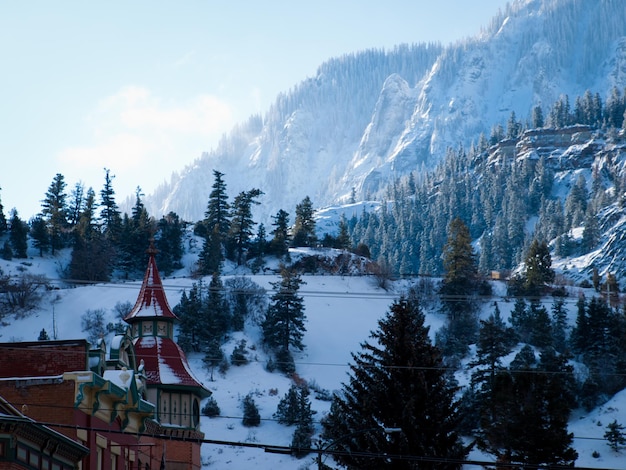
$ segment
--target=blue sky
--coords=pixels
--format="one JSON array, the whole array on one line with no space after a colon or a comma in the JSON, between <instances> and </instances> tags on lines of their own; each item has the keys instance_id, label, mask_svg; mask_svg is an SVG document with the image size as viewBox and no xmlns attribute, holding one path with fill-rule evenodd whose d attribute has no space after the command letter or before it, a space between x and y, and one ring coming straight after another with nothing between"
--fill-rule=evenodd
<instances>
[{"instance_id":1,"label":"blue sky","mask_svg":"<svg viewBox=\"0 0 626 470\"><path fill-rule=\"evenodd\" d=\"M369 48L390 48L397 44L436 41L446 44L477 33L508 2L504 0L324 0L306 1L251 0L167 2L163 1L97 2L35 0L28 2L3 2L0 6L1 105L0 110L1 200L7 217L14 206L24 220L40 211L40 202L56 173L63 173L69 190L79 181L99 192L103 184L105 166L116 176L113 182L119 203L139 185L145 194L215 145L220 136L253 113L266 111L277 95L316 73L317 66L329 58Z\"/></svg>"}]
</instances>

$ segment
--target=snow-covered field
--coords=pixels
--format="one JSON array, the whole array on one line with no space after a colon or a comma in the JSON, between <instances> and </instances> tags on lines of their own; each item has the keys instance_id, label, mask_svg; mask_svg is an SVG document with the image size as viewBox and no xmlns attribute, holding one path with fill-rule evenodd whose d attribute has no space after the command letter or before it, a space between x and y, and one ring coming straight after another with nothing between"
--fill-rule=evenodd
<instances>
[{"instance_id":1,"label":"snow-covered field","mask_svg":"<svg viewBox=\"0 0 626 470\"><path fill-rule=\"evenodd\" d=\"M304 299L307 319L304 341L306 348L295 356L297 374L317 388L329 391L337 390L346 379L352 352L359 351L360 343L368 339L369 332L377 328L377 320L383 316L403 288L395 285L395 292L387 292L377 287L372 278L352 276L303 276L304 284L300 292ZM277 372L269 373L264 369L268 358L261 345L259 329L249 322L243 333L234 333L223 349L227 358L240 339L246 339L250 363L243 366L231 366L223 376L216 370L212 381L209 373L202 365L202 356L198 354L189 356L189 361L197 376L212 392L221 410L221 418L202 417L202 430L208 440L253 443L268 446L286 446L290 444L294 428L281 425L273 420L277 405L291 385L291 380ZM24 262L18 260L0 261L0 267L5 274L17 274L23 270L45 275L62 288L46 292L40 308L24 318L5 317L0 328L0 342L37 340L42 328L46 329L51 338L70 339L86 337L80 327L80 316L89 309L105 309L111 322L117 321L112 308L119 302L135 302L141 281L105 284L75 288L63 288L58 271L67 261L63 254L55 258L34 256ZM602 406L588 413L575 411L570 424L570 431L574 433L574 445L579 454L576 466L603 469L626 469L626 448L621 454L613 452L603 439L606 426L615 419L622 424L626 423L626 391L622 391ZM207 468L249 469L257 468L303 469L316 467L315 454L299 459L291 456L264 452L262 448L204 444L202 448L203 465ZM175 276L163 280L171 307L178 303L182 290L191 287L193 280L184 276L190 271L186 267ZM262 418L260 427L248 428L241 424L242 410L239 403L248 393L252 393ZM316 423L327 412L330 402L316 399L312 393L312 408L317 411L314 417ZM262 287L271 289L270 283L278 280L276 275L250 275L251 279ZM443 317L436 313L426 313L432 336L443 323ZM498 304L504 318L508 318L513 303L502 297ZM490 456L473 453L468 458L482 461L491 460ZM574 316L575 298L566 303ZM491 312L493 303L485 305L485 316ZM496 285L496 292L503 293L504 289ZM600 457L592 457L595 451Z\"/></svg>"}]
</instances>

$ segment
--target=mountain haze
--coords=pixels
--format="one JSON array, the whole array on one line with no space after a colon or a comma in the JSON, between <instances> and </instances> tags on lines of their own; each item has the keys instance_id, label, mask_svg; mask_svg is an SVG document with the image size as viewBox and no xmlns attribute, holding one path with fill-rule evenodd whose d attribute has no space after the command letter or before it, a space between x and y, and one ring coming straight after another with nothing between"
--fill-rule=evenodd
<instances>
[{"instance_id":1,"label":"mountain haze","mask_svg":"<svg viewBox=\"0 0 626 470\"><path fill-rule=\"evenodd\" d=\"M212 183L212 169L224 172L230 196L257 186L265 193L257 211L263 222L282 208L291 214L296 204L308 195L317 207L348 201L353 189L358 199L377 198L390 181L413 172L418 174L432 168L441 161L448 147L471 144L497 124L504 124L513 111L520 120L529 120L532 107L539 105L546 111L561 94L581 95L588 89L606 98L614 86L622 90L626 83L626 10L619 0L518 0L511 4L474 37L446 47L436 44L400 45L392 50L369 50L331 59L320 66L315 77L309 78L279 96L264 116L253 116L224 136L217 147L207 152L148 197L145 202L152 214L175 212L185 219L194 221L202 218Z\"/></svg>"}]
</instances>

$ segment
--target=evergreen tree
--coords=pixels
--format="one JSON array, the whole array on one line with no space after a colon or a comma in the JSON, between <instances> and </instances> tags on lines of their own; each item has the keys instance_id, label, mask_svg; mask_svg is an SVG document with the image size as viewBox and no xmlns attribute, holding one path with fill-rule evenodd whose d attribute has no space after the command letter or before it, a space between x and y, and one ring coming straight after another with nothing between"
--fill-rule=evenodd
<instances>
[{"instance_id":1,"label":"evergreen tree","mask_svg":"<svg viewBox=\"0 0 626 470\"><path fill-rule=\"evenodd\" d=\"M178 304L174 307L173 311L180 320L177 341L181 348L186 351L192 351L197 352L201 351L203 344L202 345L204 323L201 314L203 307L203 292L204 288L201 280L192 285L188 295L186 291L181 294L181 298Z\"/></svg>"},{"instance_id":2,"label":"evergreen tree","mask_svg":"<svg viewBox=\"0 0 626 470\"><path fill-rule=\"evenodd\" d=\"M351 242L348 228L348 224L346 219L345 214L341 214L339 222L339 231L337 237L337 248L345 250L349 250L351 246Z\"/></svg>"},{"instance_id":3,"label":"evergreen tree","mask_svg":"<svg viewBox=\"0 0 626 470\"><path fill-rule=\"evenodd\" d=\"M67 196L65 192L66 183L62 174L57 173L49 187L42 202L42 215L46 220L49 232L50 245L53 256L55 254L55 250L63 248L65 245L66 238L65 234L68 228L67 215L68 210L66 200Z\"/></svg>"},{"instance_id":4,"label":"evergreen tree","mask_svg":"<svg viewBox=\"0 0 626 470\"><path fill-rule=\"evenodd\" d=\"M521 127L521 123L518 122L514 111L511 111L510 116L507 122L506 139L512 139L516 138L520 135L522 126Z\"/></svg>"},{"instance_id":5,"label":"evergreen tree","mask_svg":"<svg viewBox=\"0 0 626 470\"><path fill-rule=\"evenodd\" d=\"M226 299L223 284L218 273L214 273L208 288L208 294L206 300L206 304L202 306L201 314L201 333L200 338L204 345L216 338L221 340L228 331L230 327L230 309Z\"/></svg>"},{"instance_id":6,"label":"evergreen tree","mask_svg":"<svg viewBox=\"0 0 626 470\"><path fill-rule=\"evenodd\" d=\"M255 263L252 268L255 273L259 271L264 264L264 257L268 250L269 242L268 244L266 229L264 224L260 223L257 230L257 234L255 239L250 249L250 255L256 257Z\"/></svg>"},{"instance_id":7,"label":"evergreen tree","mask_svg":"<svg viewBox=\"0 0 626 470\"><path fill-rule=\"evenodd\" d=\"M543 128L544 126L544 118L542 109L540 105L537 105L533 107L532 112L531 123L531 127L535 129Z\"/></svg>"},{"instance_id":8,"label":"evergreen tree","mask_svg":"<svg viewBox=\"0 0 626 470\"><path fill-rule=\"evenodd\" d=\"M494 311L486 320L480 320L480 330L477 343L476 360L471 364L475 366L485 366L491 375L497 368L501 366L501 358L509 353L515 341L515 335L512 329L506 325L501 317L499 307L495 304Z\"/></svg>"},{"instance_id":9,"label":"evergreen tree","mask_svg":"<svg viewBox=\"0 0 626 470\"><path fill-rule=\"evenodd\" d=\"M119 236L121 228L122 217L115 199L115 192L112 183L115 176L110 174L110 170L105 168L105 182L100 194L100 203L101 209L100 214L100 218L102 222L102 229L106 239L113 243L114 247L119 241Z\"/></svg>"},{"instance_id":10,"label":"evergreen tree","mask_svg":"<svg viewBox=\"0 0 626 470\"><path fill-rule=\"evenodd\" d=\"M0 236L4 235L8 230L8 226L6 218L4 212L4 208L0 198Z\"/></svg>"},{"instance_id":11,"label":"evergreen tree","mask_svg":"<svg viewBox=\"0 0 626 470\"><path fill-rule=\"evenodd\" d=\"M515 330L515 332L521 342L528 343L531 341L533 326L533 319L529 309L525 301L522 297L518 297L515 301L514 307L510 315L510 321Z\"/></svg>"},{"instance_id":12,"label":"evergreen tree","mask_svg":"<svg viewBox=\"0 0 626 470\"><path fill-rule=\"evenodd\" d=\"M577 304L577 312L575 324L571 334L571 344L574 351L580 353L584 352L587 347L587 336L588 320L585 297L581 295L578 299Z\"/></svg>"},{"instance_id":13,"label":"evergreen tree","mask_svg":"<svg viewBox=\"0 0 626 470\"><path fill-rule=\"evenodd\" d=\"M47 252L50 247L50 240L46 222L42 217L38 215L30 220L30 234L35 248L39 249L40 256L43 256L43 253Z\"/></svg>"},{"instance_id":14,"label":"evergreen tree","mask_svg":"<svg viewBox=\"0 0 626 470\"><path fill-rule=\"evenodd\" d=\"M228 196L226 190L226 184L223 179L224 174L216 170L213 170L214 181L208 202L203 223L203 233L200 234L208 239L214 231L218 234L220 248L226 239L230 228L230 206L228 202Z\"/></svg>"},{"instance_id":15,"label":"evergreen tree","mask_svg":"<svg viewBox=\"0 0 626 470\"><path fill-rule=\"evenodd\" d=\"M304 324L306 319L303 298L297 293L304 282L296 271L283 266L281 270L281 282L270 283L275 292L272 296L265 318L262 324L264 341L271 348L279 351L284 355L288 353L291 346L302 351L304 347L302 339L306 330Z\"/></svg>"},{"instance_id":16,"label":"evergreen tree","mask_svg":"<svg viewBox=\"0 0 626 470\"><path fill-rule=\"evenodd\" d=\"M255 427L260 425L261 420L258 408L251 394L247 394L244 398L242 402L243 411L243 415L242 424L247 427Z\"/></svg>"},{"instance_id":17,"label":"evergreen tree","mask_svg":"<svg viewBox=\"0 0 626 470\"><path fill-rule=\"evenodd\" d=\"M241 192L233 201L230 229L228 235L228 249L229 257L237 262L238 265L242 265L245 260L245 254L250 248L254 225L256 225L252 218L252 204L256 205L260 204L256 199L264 193L256 188L252 190Z\"/></svg>"},{"instance_id":18,"label":"evergreen tree","mask_svg":"<svg viewBox=\"0 0 626 470\"><path fill-rule=\"evenodd\" d=\"M273 221L272 226L275 228L270 232L273 236L270 242L269 250L268 251L278 257L288 256L289 252L290 237L289 234L289 214L283 210L281 208L274 217L272 216Z\"/></svg>"},{"instance_id":19,"label":"evergreen tree","mask_svg":"<svg viewBox=\"0 0 626 470\"><path fill-rule=\"evenodd\" d=\"M73 231L72 256L69 267L70 278L75 280L98 281L108 281L112 273L114 262L115 252L110 241L101 232L96 221L96 212L97 206L95 193L92 188L89 188L85 197L83 209Z\"/></svg>"},{"instance_id":20,"label":"evergreen tree","mask_svg":"<svg viewBox=\"0 0 626 470\"><path fill-rule=\"evenodd\" d=\"M548 283L554 282L555 274L552 268L552 262L547 242L534 239L531 244L528 250L525 261L525 292L531 296L540 295Z\"/></svg>"},{"instance_id":21,"label":"evergreen tree","mask_svg":"<svg viewBox=\"0 0 626 470\"><path fill-rule=\"evenodd\" d=\"M611 449L615 452L619 452L620 448L626 445L626 434L624 431L624 426L618 423L616 419L614 419L613 422L609 423L606 428L607 429L603 437L607 440Z\"/></svg>"},{"instance_id":22,"label":"evergreen tree","mask_svg":"<svg viewBox=\"0 0 626 470\"><path fill-rule=\"evenodd\" d=\"M445 296L466 296L474 291L478 277L477 262L475 253L471 244L471 239L468 227L460 218L456 218L450 222L448 230L448 238L443 251L443 262L445 273L441 290L441 294Z\"/></svg>"},{"instance_id":23,"label":"evergreen tree","mask_svg":"<svg viewBox=\"0 0 626 470\"><path fill-rule=\"evenodd\" d=\"M266 311L267 299L265 290L249 278L241 276L229 277L225 282L228 298L228 302L232 311L231 320L231 326L234 331L242 331L246 321L249 317L256 318Z\"/></svg>"},{"instance_id":24,"label":"evergreen tree","mask_svg":"<svg viewBox=\"0 0 626 470\"><path fill-rule=\"evenodd\" d=\"M68 205L67 218L68 223L70 227L74 227L79 221L81 213L84 207L85 201L85 197L84 184L80 183L76 183L70 194L70 201Z\"/></svg>"},{"instance_id":25,"label":"evergreen tree","mask_svg":"<svg viewBox=\"0 0 626 470\"><path fill-rule=\"evenodd\" d=\"M309 432L313 432L313 415L315 412L311 410L311 405L309 397L310 393L308 387L292 385L288 391L279 402L276 412L274 416L280 424L291 425L300 425L306 428Z\"/></svg>"},{"instance_id":26,"label":"evergreen tree","mask_svg":"<svg viewBox=\"0 0 626 470\"><path fill-rule=\"evenodd\" d=\"M221 238L219 232L219 226L216 225L204 241L202 250L199 255L198 264L198 268L199 274L206 275L211 275L215 273L221 273L222 259L222 247Z\"/></svg>"},{"instance_id":27,"label":"evergreen tree","mask_svg":"<svg viewBox=\"0 0 626 470\"><path fill-rule=\"evenodd\" d=\"M11 212L9 235L9 239L11 244L13 256L17 258L27 258L28 238L28 226L19 216L17 211L14 207Z\"/></svg>"},{"instance_id":28,"label":"evergreen tree","mask_svg":"<svg viewBox=\"0 0 626 470\"><path fill-rule=\"evenodd\" d=\"M120 244L122 259L122 267L128 274L132 272L141 272L145 265L145 250L152 242L156 224L149 215L141 198L143 195L140 187L137 187L135 192L136 196L135 204L132 209L130 218L124 213L120 240Z\"/></svg>"},{"instance_id":29,"label":"evergreen tree","mask_svg":"<svg viewBox=\"0 0 626 470\"><path fill-rule=\"evenodd\" d=\"M165 275L169 275L175 270L183 267L181 260L184 253L183 242L184 227L176 213L170 211L167 215L162 217L157 224L157 231L155 244L158 251L156 258L159 268Z\"/></svg>"},{"instance_id":30,"label":"evergreen tree","mask_svg":"<svg viewBox=\"0 0 626 470\"><path fill-rule=\"evenodd\" d=\"M462 468L458 460L465 458L466 452L457 433L458 415L454 401L454 390L447 381L440 352L430 341L423 315L416 302L402 298L393 303L388 314L378 322L378 329L371 334L372 343L362 343L362 352L353 355L349 384L344 384L341 395L335 395L328 418L323 421L324 431L323 437L334 442L334 449L345 453L334 458L349 468L370 469L395 468L416 468L416 462L390 457L394 455L415 455L424 457L418 468L439 469ZM391 456L380 459L362 453ZM398 431L390 435L386 433L386 428Z\"/></svg>"},{"instance_id":31,"label":"evergreen tree","mask_svg":"<svg viewBox=\"0 0 626 470\"><path fill-rule=\"evenodd\" d=\"M455 218L450 223L448 231L448 238L443 251L444 278L439 291L445 311L448 317L448 324L438 335L438 343L443 349L445 355L458 355L463 356L467 351L467 346L475 341L478 328L478 321L476 315L476 307L473 298L479 282L477 259L472 246L468 228L460 218Z\"/></svg>"},{"instance_id":32,"label":"evergreen tree","mask_svg":"<svg viewBox=\"0 0 626 470\"><path fill-rule=\"evenodd\" d=\"M584 222L584 226L581 243L581 249L583 254L588 253L593 250L596 246L601 236L598 225L596 215L592 211L588 211L585 217Z\"/></svg>"},{"instance_id":33,"label":"evergreen tree","mask_svg":"<svg viewBox=\"0 0 626 470\"><path fill-rule=\"evenodd\" d=\"M532 301L530 304L530 315L532 328L530 342L538 348L544 348L553 345L552 338L552 331L550 318L546 309L539 301Z\"/></svg>"},{"instance_id":34,"label":"evergreen tree","mask_svg":"<svg viewBox=\"0 0 626 470\"><path fill-rule=\"evenodd\" d=\"M210 376L210 380L213 381L214 379L213 373L216 366L219 366L225 359L223 351L222 351L220 342L218 338L214 338L209 341L207 347L203 361L205 367L209 370Z\"/></svg>"},{"instance_id":35,"label":"evergreen tree","mask_svg":"<svg viewBox=\"0 0 626 470\"><path fill-rule=\"evenodd\" d=\"M567 319L567 312L564 306L564 302L563 298L555 298L553 302L552 309L551 329L553 346L557 352L563 354L568 350L568 337L567 332L568 328Z\"/></svg>"},{"instance_id":36,"label":"evergreen tree","mask_svg":"<svg viewBox=\"0 0 626 470\"><path fill-rule=\"evenodd\" d=\"M470 393L474 393L470 399L467 394L463 395L465 401L471 400L471 408L465 407L464 418L467 426L473 429L480 423L483 429L491 427L497 418L495 410L495 391L496 377L499 372L505 369L500 359L509 353L515 341L515 335L512 329L505 324L500 315L499 308L496 304L493 312L486 321L482 319L477 344L476 360L469 364L475 369L472 373Z\"/></svg>"},{"instance_id":37,"label":"evergreen tree","mask_svg":"<svg viewBox=\"0 0 626 470\"><path fill-rule=\"evenodd\" d=\"M552 465L572 465L578 456L571 446L573 435L567 432L567 424L574 402L573 389L572 368L562 356L557 356L551 348L545 350L538 364L531 348L527 345L518 353L509 370L498 373L494 382L494 402L492 406L494 413L494 419L482 423L479 447L496 456L497 461L506 464L520 464L529 466Z\"/></svg>"},{"instance_id":38,"label":"evergreen tree","mask_svg":"<svg viewBox=\"0 0 626 470\"><path fill-rule=\"evenodd\" d=\"M292 246L305 247L310 247L315 246L317 239L315 228L314 210L309 196L307 196L296 206L293 233Z\"/></svg>"}]
</instances>

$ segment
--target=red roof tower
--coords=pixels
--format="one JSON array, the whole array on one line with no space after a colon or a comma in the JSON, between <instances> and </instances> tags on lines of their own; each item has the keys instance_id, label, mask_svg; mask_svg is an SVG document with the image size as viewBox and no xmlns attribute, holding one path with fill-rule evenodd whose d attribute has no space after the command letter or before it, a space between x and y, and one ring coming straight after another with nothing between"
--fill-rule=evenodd
<instances>
[{"instance_id":1,"label":"red roof tower","mask_svg":"<svg viewBox=\"0 0 626 470\"><path fill-rule=\"evenodd\" d=\"M147 252L149 256L148 264L138 298L133 308L124 319L130 325L137 359L143 363L139 370L147 377L147 398L157 405L157 419L163 425L198 430L200 418L200 400L212 394L194 375L182 350L174 340L174 325L178 318L170 308L155 260L157 251L152 242Z\"/></svg>"}]
</instances>

